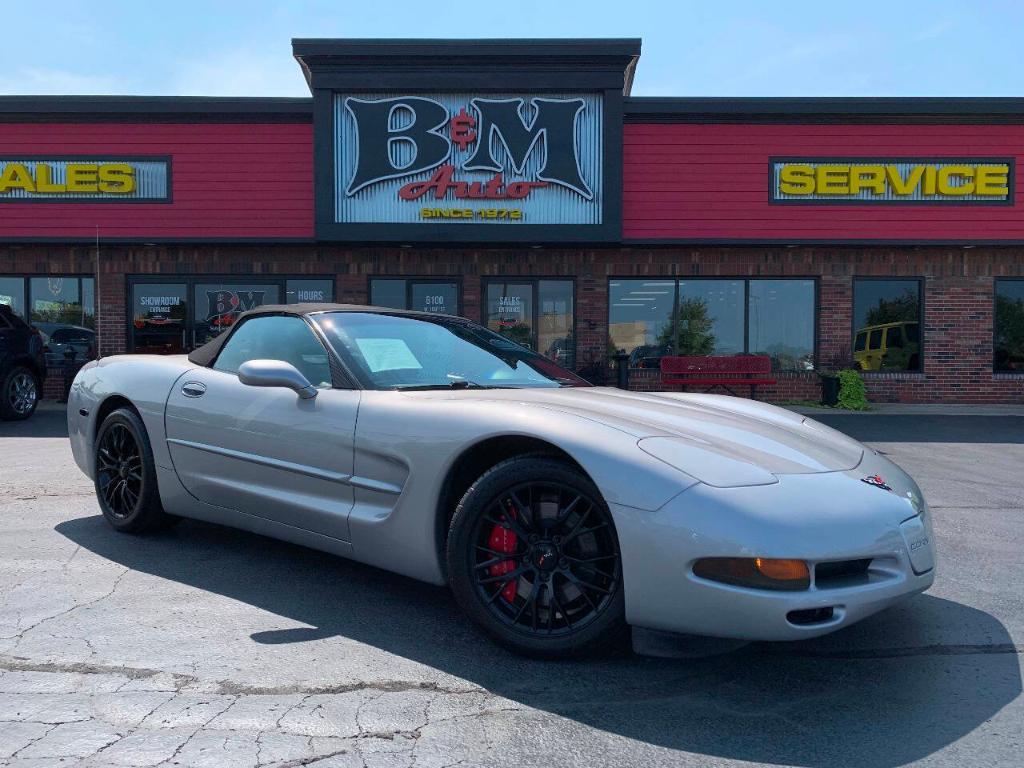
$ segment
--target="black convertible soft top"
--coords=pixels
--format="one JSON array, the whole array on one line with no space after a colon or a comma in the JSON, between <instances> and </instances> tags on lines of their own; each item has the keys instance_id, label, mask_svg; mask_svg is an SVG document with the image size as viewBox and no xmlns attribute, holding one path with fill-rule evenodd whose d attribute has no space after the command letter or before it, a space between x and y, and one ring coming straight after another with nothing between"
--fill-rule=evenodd
<instances>
[{"instance_id":1,"label":"black convertible soft top","mask_svg":"<svg viewBox=\"0 0 1024 768\"><path fill-rule=\"evenodd\" d=\"M265 315L291 315L302 316L322 312L365 312L438 318L438 313L429 313L372 306L330 303L298 303L285 305L263 305L239 314L232 327L237 327L240 323L252 316ZM207 367L215 360L226 340L231 334L230 330L220 334L213 339L189 353L188 360L195 365Z\"/></svg>"}]
</instances>

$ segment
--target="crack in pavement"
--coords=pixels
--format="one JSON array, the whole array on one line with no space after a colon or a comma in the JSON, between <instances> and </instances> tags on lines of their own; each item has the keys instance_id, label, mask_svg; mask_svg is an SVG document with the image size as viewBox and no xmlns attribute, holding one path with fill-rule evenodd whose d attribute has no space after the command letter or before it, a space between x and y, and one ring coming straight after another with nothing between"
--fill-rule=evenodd
<instances>
[{"instance_id":1,"label":"crack in pavement","mask_svg":"<svg viewBox=\"0 0 1024 768\"><path fill-rule=\"evenodd\" d=\"M69 608L52 615L44 618L10 636L5 636L0 639L5 640L18 639L13 647L17 648L24 636L47 622L63 617L77 610L90 607L109 598L115 593L121 582L124 578L132 569L126 567L118 576L108 592L98 597L83 603L77 603Z\"/></svg>"}]
</instances>

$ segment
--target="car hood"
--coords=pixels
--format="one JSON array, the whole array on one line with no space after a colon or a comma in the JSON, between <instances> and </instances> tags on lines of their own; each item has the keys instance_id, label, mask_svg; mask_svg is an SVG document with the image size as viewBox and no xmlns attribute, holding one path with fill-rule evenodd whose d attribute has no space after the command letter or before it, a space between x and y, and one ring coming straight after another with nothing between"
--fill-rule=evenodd
<instances>
[{"instance_id":1,"label":"car hood","mask_svg":"<svg viewBox=\"0 0 1024 768\"><path fill-rule=\"evenodd\" d=\"M433 392L417 394L465 403L470 400L500 401L570 413L617 429L635 437L644 451L670 464L691 466L695 462L714 467L726 486L729 473L757 468L773 475L844 471L856 468L863 458L864 446L839 432L798 414L770 405L738 397L681 393L642 393L602 387L581 388L485 390L450 393Z\"/></svg>"}]
</instances>

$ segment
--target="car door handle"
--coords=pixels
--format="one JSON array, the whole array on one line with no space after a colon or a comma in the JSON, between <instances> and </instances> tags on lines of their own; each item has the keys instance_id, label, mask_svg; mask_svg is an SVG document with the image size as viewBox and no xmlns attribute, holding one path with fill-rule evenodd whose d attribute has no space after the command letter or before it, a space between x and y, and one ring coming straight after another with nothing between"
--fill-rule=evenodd
<instances>
[{"instance_id":1,"label":"car door handle","mask_svg":"<svg viewBox=\"0 0 1024 768\"><path fill-rule=\"evenodd\" d=\"M206 387L204 384L197 382L188 382L182 385L181 390L182 394L188 397L194 398L201 397L206 391Z\"/></svg>"}]
</instances>

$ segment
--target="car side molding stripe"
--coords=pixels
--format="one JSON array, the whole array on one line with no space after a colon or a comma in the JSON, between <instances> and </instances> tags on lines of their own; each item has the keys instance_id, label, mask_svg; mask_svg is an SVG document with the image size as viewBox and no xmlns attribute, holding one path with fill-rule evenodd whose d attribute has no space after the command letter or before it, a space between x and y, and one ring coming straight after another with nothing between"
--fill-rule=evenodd
<instances>
[{"instance_id":1,"label":"car side molding stripe","mask_svg":"<svg viewBox=\"0 0 1024 768\"><path fill-rule=\"evenodd\" d=\"M174 438L168 438L167 443L270 467L329 481L375 491L398 495L402 489L394 485L371 479L335 472L306 465L202 443Z\"/></svg>"}]
</instances>

